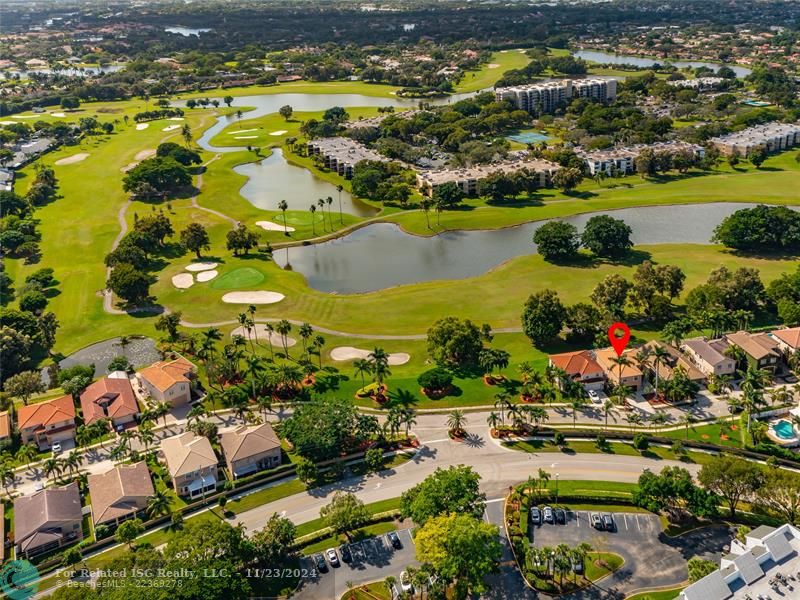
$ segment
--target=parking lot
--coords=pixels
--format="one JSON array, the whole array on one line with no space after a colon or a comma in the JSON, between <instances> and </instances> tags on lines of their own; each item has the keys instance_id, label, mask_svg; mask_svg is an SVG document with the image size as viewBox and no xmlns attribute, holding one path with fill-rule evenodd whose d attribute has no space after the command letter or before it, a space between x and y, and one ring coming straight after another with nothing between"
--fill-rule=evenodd
<instances>
[{"instance_id":1,"label":"parking lot","mask_svg":"<svg viewBox=\"0 0 800 600\"><path fill-rule=\"evenodd\" d=\"M304 578L296 597L305 600L325 600L338 599L348 588L348 583L355 585L385 578L390 575L399 578L401 572L409 565L417 565L414 543L409 529L401 529L397 531L403 547L398 550L392 546L386 535L366 539L349 545L353 560L349 563L340 562L340 567L332 567L328 564L328 572L320 572L316 570L311 557L306 557L300 562L308 577Z\"/></svg>"},{"instance_id":2,"label":"parking lot","mask_svg":"<svg viewBox=\"0 0 800 600\"><path fill-rule=\"evenodd\" d=\"M591 511L567 511L566 524L546 524L530 527L532 543L536 546L556 546L563 543L573 547L583 542L590 544L595 551L613 552L623 557L625 562L621 569L602 580L595 587L571 596L577 598L617 598L638 589L676 584L685 580L688 574L686 564L688 558L697 555L710 559L717 558L724 545L730 542L730 531L724 527L711 527L674 538L664 535L659 517L651 514L595 511L599 514L611 514L614 521L614 531L596 530L591 523Z\"/></svg>"}]
</instances>

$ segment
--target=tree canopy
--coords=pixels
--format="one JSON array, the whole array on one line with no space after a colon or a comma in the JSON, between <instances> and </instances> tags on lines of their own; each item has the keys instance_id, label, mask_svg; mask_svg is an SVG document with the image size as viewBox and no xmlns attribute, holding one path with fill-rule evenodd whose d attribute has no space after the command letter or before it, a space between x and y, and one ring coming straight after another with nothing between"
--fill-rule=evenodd
<instances>
[{"instance_id":1,"label":"tree canopy","mask_svg":"<svg viewBox=\"0 0 800 600\"><path fill-rule=\"evenodd\" d=\"M486 496L479 489L480 477L471 467L462 465L452 466L447 469L437 468L437 470L420 483L403 493L401 499L401 513L404 518L411 518L417 525L422 525L430 519L437 516L450 513L465 514L480 518L484 512Z\"/></svg>"}]
</instances>

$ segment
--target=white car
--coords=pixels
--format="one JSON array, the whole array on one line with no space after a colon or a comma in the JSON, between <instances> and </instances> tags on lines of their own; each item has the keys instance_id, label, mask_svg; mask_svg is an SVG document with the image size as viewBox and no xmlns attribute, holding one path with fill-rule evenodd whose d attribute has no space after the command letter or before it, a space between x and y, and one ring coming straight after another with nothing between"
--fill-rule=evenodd
<instances>
[{"instance_id":1,"label":"white car","mask_svg":"<svg viewBox=\"0 0 800 600\"><path fill-rule=\"evenodd\" d=\"M60 443L58 442L54 442L51 446L51 448L53 456L55 456L61 453L62 452L62 448Z\"/></svg>"},{"instance_id":2,"label":"white car","mask_svg":"<svg viewBox=\"0 0 800 600\"><path fill-rule=\"evenodd\" d=\"M336 550L330 547L325 553L329 562L332 567L338 567L340 564L339 559L337 555Z\"/></svg>"},{"instance_id":3,"label":"white car","mask_svg":"<svg viewBox=\"0 0 800 600\"><path fill-rule=\"evenodd\" d=\"M602 402L600 396L597 391L593 390L589 390L588 395L592 403L599 404Z\"/></svg>"},{"instance_id":4,"label":"white car","mask_svg":"<svg viewBox=\"0 0 800 600\"><path fill-rule=\"evenodd\" d=\"M411 582L411 578L407 571L403 571L401 574L399 579L401 590L406 593L413 594L413 586Z\"/></svg>"}]
</instances>

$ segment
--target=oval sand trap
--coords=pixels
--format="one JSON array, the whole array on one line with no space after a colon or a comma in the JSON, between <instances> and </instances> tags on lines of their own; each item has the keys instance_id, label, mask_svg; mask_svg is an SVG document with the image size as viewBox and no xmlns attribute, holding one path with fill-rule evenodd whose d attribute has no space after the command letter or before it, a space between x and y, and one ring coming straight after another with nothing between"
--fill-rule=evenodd
<instances>
[{"instance_id":1,"label":"oval sand trap","mask_svg":"<svg viewBox=\"0 0 800 600\"><path fill-rule=\"evenodd\" d=\"M50 116L58 118L63 118L65 117L65 113L61 112L54 112L50 114L52 115Z\"/></svg>"},{"instance_id":2,"label":"oval sand trap","mask_svg":"<svg viewBox=\"0 0 800 600\"><path fill-rule=\"evenodd\" d=\"M147 149L139 152L134 156L135 160L139 161L144 160L156 155L156 149Z\"/></svg>"},{"instance_id":3,"label":"oval sand trap","mask_svg":"<svg viewBox=\"0 0 800 600\"><path fill-rule=\"evenodd\" d=\"M175 124L173 125L169 125L163 128L162 131L167 132L175 130L181 128L181 125Z\"/></svg>"},{"instance_id":4,"label":"oval sand trap","mask_svg":"<svg viewBox=\"0 0 800 600\"><path fill-rule=\"evenodd\" d=\"M256 324L249 334L246 328L242 327L238 327L232 331L231 336L239 335L247 339L254 339L258 341L265 341L269 340L273 345L283 346L284 342L283 337L279 334L275 332L267 332L265 324ZM297 344L297 340L287 335L286 340L286 347L292 347Z\"/></svg>"},{"instance_id":5,"label":"oval sand trap","mask_svg":"<svg viewBox=\"0 0 800 600\"><path fill-rule=\"evenodd\" d=\"M284 226L280 224L269 221L259 221L255 223L255 225L267 231L284 231ZM285 230L289 232L294 232L295 228L290 226L286 226Z\"/></svg>"},{"instance_id":6,"label":"oval sand trap","mask_svg":"<svg viewBox=\"0 0 800 600\"><path fill-rule=\"evenodd\" d=\"M206 271L215 269L219 264L215 262L195 262L197 263L192 263L185 267L185 271L193 272Z\"/></svg>"},{"instance_id":7,"label":"oval sand trap","mask_svg":"<svg viewBox=\"0 0 800 600\"><path fill-rule=\"evenodd\" d=\"M189 273L181 273L172 277L172 282L175 287L179 289L186 289L191 287L194 282L193 275Z\"/></svg>"},{"instance_id":8,"label":"oval sand trap","mask_svg":"<svg viewBox=\"0 0 800 600\"><path fill-rule=\"evenodd\" d=\"M150 124L148 123L138 123L136 126L136 130L140 130L138 131L144 130L148 128Z\"/></svg>"},{"instance_id":9,"label":"oval sand trap","mask_svg":"<svg viewBox=\"0 0 800 600\"><path fill-rule=\"evenodd\" d=\"M278 131L274 131L269 134L271 136L278 136L287 133L287 130L276 130Z\"/></svg>"},{"instance_id":10,"label":"oval sand trap","mask_svg":"<svg viewBox=\"0 0 800 600\"><path fill-rule=\"evenodd\" d=\"M196 276L196 280L199 282L206 282L211 280L218 276L218 270L210 270L206 271L199 272Z\"/></svg>"},{"instance_id":11,"label":"oval sand trap","mask_svg":"<svg viewBox=\"0 0 800 600\"><path fill-rule=\"evenodd\" d=\"M174 121L183 121L186 119L183 117L172 117L167 120Z\"/></svg>"},{"instance_id":12,"label":"oval sand trap","mask_svg":"<svg viewBox=\"0 0 800 600\"><path fill-rule=\"evenodd\" d=\"M247 135L245 136L235 136L234 140L235 139L255 139L259 136L251 135Z\"/></svg>"},{"instance_id":13,"label":"oval sand trap","mask_svg":"<svg viewBox=\"0 0 800 600\"><path fill-rule=\"evenodd\" d=\"M491 63L487 65L488 70L489 69L495 69L500 67L500 64L495 63Z\"/></svg>"},{"instance_id":14,"label":"oval sand trap","mask_svg":"<svg viewBox=\"0 0 800 600\"><path fill-rule=\"evenodd\" d=\"M370 351L349 346L343 346L332 349L330 353L331 358L335 361L345 361L359 359L365 359L369 357ZM409 362L411 356L407 353L393 353L388 355L388 365L401 365Z\"/></svg>"},{"instance_id":15,"label":"oval sand trap","mask_svg":"<svg viewBox=\"0 0 800 600\"><path fill-rule=\"evenodd\" d=\"M257 129L259 128L250 128L252 129L247 129L234 131L228 132L229 135L233 135L237 134L246 133L259 130Z\"/></svg>"},{"instance_id":16,"label":"oval sand trap","mask_svg":"<svg viewBox=\"0 0 800 600\"><path fill-rule=\"evenodd\" d=\"M231 292L227 293L222 297L222 301L226 303L239 304L271 304L281 302L285 297L283 294L269 291L241 291L237 292Z\"/></svg>"},{"instance_id":17,"label":"oval sand trap","mask_svg":"<svg viewBox=\"0 0 800 600\"><path fill-rule=\"evenodd\" d=\"M80 162L91 156L87 153L79 153L74 155L57 160L53 163L57 166L67 165Z\"/></svg>"}]
</instances>

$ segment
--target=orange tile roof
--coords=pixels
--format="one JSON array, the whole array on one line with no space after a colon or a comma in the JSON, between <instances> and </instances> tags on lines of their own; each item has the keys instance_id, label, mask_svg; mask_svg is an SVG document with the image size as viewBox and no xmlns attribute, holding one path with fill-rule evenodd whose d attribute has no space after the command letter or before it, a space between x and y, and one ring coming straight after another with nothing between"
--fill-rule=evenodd
<instances>
[{"instance_id":1,"label":"orange tile roof","mask_svg":"<svg viewBox=\"0 0 800 600\"><path fill-rule=\"evenodd\" d=\"M620 367L615 363L611 359L617 356L616 351L612 348L606 348L595 351L595 356L598 362L606 371L610 373L615 380L620 372ZM637 377L642 377L642 372L633 362L633 354L630 350L623 353L633 364L622 366L622 378Z\"/></svg>"},{"instance_id":2,"label":"orange tile roof","mask_svg":"<svg viewBox=\"0 0 800 600\"><path fill-rule=\"evenodd\" d=\"M170 362L157 362L139 372L139 375L159 390L163 392L167 390L176 383L189 381L186 374L194 371L195 365L183 357Z\"/></svg>"},{"instance_id":3,"label":"orange tile roof","mask_svg":"<svg viewBox=\"0 0 800 600\"><path fill-rule=\"evenodd\" d=\"M573 376L579 375L584 376L588 374L602 372L602 368L587 350L550 355L549 360L555 366L564 370L568 375Z\"/></svg>"},{"instance_id":4,"label":"orange tile roof","mask_svg":"<svg viewBox=\"0 0 800 600\"><path fill-rule=\"evenodd\" d=\"M101 418L109 418L114 419L139 414L139 408L129 380L105 377L88 386L80 398L84 421L87 425ZM104 404L107 408L107 415L103 408Z\"/></svg>"},{"instance_id":5,"label":"orange tile roof","mask_svg":"<svg viewBox=\"0 0 800 600\"><path fill-rule=\"evenodd\" d=\"M72 397L68 395L48 401L21 407L18 411L18 425L19 429L24 429L41 427L75 418L75 410Z\"/></svg>"},{"instance_id":6,"label":"orange tile roof","mask_svg":"<svg viewBox=\"0 0 800 600\"><path fill-rule=\"evenodd\" d=\"M10 416L8 411L3 411L5 412L0 412L0 438L5 438L11 436L11 423Z\"/></svg>"},{"instance_id":7,"label":"orange tile roof","mask_svg":"<svg viewBox=\"0 0 800 600\"><path fill-rule=\"evenodd\" d=\"M800 348L800 327L795 327L795 328L776 330L772 332L772 336L776 337L794 349Z\"/></svg>"}]
</instances>

